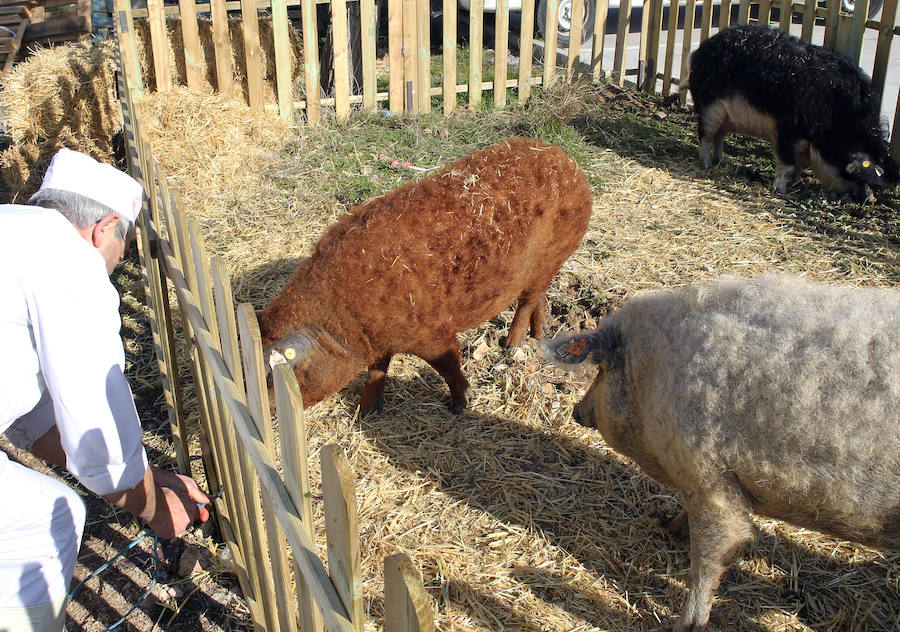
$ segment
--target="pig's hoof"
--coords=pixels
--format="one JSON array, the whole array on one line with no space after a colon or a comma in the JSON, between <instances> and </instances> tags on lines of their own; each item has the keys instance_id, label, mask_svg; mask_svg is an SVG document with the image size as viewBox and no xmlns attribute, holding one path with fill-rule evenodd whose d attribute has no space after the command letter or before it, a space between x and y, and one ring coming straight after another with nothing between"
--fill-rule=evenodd
<instances>
[{"instance_id":1,"label":"pig's hoof","mask_svg":"<svg viewBox=\"0 0 900 632\"><path fill-rule=\"evenodd\" d=\"M689 524L687 512L683 511L670 521L662 521L663 526L673 535L681 539L689 539Z\"/></svg>"},{"instance_id":2,"label":"pig's hoof","mask_svg":"<svg viewBox=\"0 0 900 632\"><path fill-rule=\"evenodd\" d=\"M461 414L466 407L466 401L457 402L451 401L448 407L451 412L455 415Z\"/></svg>"},{"instance_id":3,"label":"pig's hoof","mask_svg":"<svg viewBox=\"0 0 900 632\"><path fill-rule=\"evenodd\" d=\"M383 412L384 406L384 402L383 398L378 398L369 404L365 405L361 404L360 409L360 413L361 417L365 417L371 414L375 413L379 414Z\"/></svg>"}]
</instances>

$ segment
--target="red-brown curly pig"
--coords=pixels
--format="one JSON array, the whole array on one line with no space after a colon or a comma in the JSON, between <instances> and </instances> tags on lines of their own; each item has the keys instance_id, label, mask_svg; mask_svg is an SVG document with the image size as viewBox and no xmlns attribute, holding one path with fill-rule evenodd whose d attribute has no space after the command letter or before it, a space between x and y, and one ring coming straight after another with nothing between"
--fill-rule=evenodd
<instances>
[{"instance_id":1,"label":"red-brown curly pig","mask_svg":"<svg viewBox=\"0 0 900 632\"><path fill-rule=\"evenodd\" d=\"M450 390L452 412L459 413L466 407L469 385L461 370L457 333L491 319L516 300L518 305L504 345L518 345L529 325L532 336L541 338L546 320L545 293L554 274L577 247L586 230L591 210L591 196L585 174L565 152L544 141L514 137L465 157L436 174L355 207L325 232L311 257L301 262L283 291L258 317L267 359L282 356L292 365L308 407L344 387L367 365L370 373L360 404L362 413L382 409L385 377L392 355L407 352L423 358L446 380Z\"/></svg>"}]
</instances>

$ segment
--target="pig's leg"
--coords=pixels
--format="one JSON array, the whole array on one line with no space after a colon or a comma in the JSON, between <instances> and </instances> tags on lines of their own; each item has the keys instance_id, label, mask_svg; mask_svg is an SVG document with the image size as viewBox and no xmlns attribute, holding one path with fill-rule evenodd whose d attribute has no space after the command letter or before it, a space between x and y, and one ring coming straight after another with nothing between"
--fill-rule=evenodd
<instances>
[{"instance_id":1,"label":"pig's leg","mask_svg":"<svg viewBox=\"0 0 900 632\"><path fill-rule=\"evenodd\" d=\"M665 528L677 537L686 538L689 536L689 526L688 513L686 509L683 509L676 517L664 524Z\"/></svg>"},{"instance_id":2,"label":"pig's leg","mask_svg":"<svg viewBox=\"0 0 900 632\"><path fill-rule=\"evenodd\" d=\"M442 353L432 356L425 355L421 356L438 372L448 385L450 391L451 401L449 408L455 414L459 414L466 408L470 387L461 370L460 363L460 354L458 342L455 337Z\"/></svg>"},{"instance_id":3,"label":"pig's leg","mask_svg":"<svg viewBox=\"0 0 900 632\"><path fill-rule=\"evenodd\" d=\"M526 328L530 323L532 336L538 338L543 337L543 327L546 322L545 307L545 293L542 291L536 294L530 294L524 293L519 297L516 310L507 336L503 346L508 348L518 346L523 338Z\"/></svg>"},{"instance_id":4,"label":"pig's leg","mask_svg":"<svg viewBox=\"0 0 900 632\"><path fill-rule=\"evenodd\" d=\"M728 114L724 103L720 100L706 106L700 113L698 122L700 143L700 157L702 166L707 170L722 161L723 144L725 135L725 126L728 119Z\"/></svg>"},{"instance_id":5,"label":"pig's leg","mask_svg":"<svg viewBox=\"0 0 900 632\"><path fill-rule=\"evenodd\" d=\"M779 129L778 139L776 143L775 150L777 166L776 175L772 185L775 192L781 194L786 194L788 186L793 179L797 170L798 160L797 142L786 133Z\"/></svg>"},{"instance_id":6,"label":"pig's leg","mask_svg":"<svg viewBox=\"0 0 900 632\"><path fill-rule=\"evenodd\" d=\"M386 376L392 356L391 354L387 354L368 367L369 375L369 379L364 388L360 403L360 411L363 416L373 411L377 412L381 412L383 408L383 398Z\"/></svg>"},{"instance_id":7,"label":"pig's leg","mask_svg":"<svg viewBox=\"0 0 900 632\"><path fill-rule=\"evenodd\" d=\"M704 629L708 621L714 595L726 567L739 549L753 538L753 530L747 505L736 490L724 488L716 491L697 494L686 503L690 533L691 565L689 575L692 583L687 600L678 623L675 627L675 632L696 632Z\"/></svg>"},{"instance_id":8,"label":"pig's leg","mask_svg":"<svg viewBox=\"0 0 900 632\"><path fill-rule=\"evenodd\" d=\"M538 303L533 310L530 319L530 333L533 338L538 339L543 338L545 334L545 330L547 322L546 310L547 308L545 292L542 292L539 299Z\"/></svg>"}]
</instances>

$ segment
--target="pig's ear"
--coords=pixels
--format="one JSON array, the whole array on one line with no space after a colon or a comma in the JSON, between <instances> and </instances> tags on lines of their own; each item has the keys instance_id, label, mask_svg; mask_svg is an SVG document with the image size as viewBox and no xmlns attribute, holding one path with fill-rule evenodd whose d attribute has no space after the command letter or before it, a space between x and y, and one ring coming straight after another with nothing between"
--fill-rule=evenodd
<instances>
[{"instance_id":1,"label":"pig's ear","mask_svg":"<svg viewBox=\"0 0 900 632\"><path fill-rule=\"evenodd\" d=\"M585 362L600 364L613 352L619 347L620 339L617 327L607 327L600 330L561 335L549 340L543 339L539 343L546 359L566 369L573 370Z\"/></svg>"},{"instance_id":2,"label":"pig's ear","mask_svg":"<svg viewBox=\"0 0 900 632\"><path fill-rule=\"evenodd\" d=\"M594 332L582 332L571 334L564 334L551 339L541 339L539 345L546 359L564 368L572 370L589 359L591 352L591 337Z\"/></svg>"}]
</instances>

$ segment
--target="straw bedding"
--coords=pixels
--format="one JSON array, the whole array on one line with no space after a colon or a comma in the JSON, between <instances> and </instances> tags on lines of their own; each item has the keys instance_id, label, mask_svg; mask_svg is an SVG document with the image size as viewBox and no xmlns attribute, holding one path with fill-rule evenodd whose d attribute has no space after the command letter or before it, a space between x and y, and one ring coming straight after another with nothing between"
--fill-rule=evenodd
<instances>
[{"instance_id":1,"label":"straw bedding","mask_svg":"<svg viewBox=\"0 0 900 632\"><path fill-rule=\"evenodd\" d=\"M668 537L658 522L677 513L678 500L605 446L598 434L569 422L570 411L593 376L565 373L544 365L532 343L506 353L498 344L513 314L511 310L461 337L464 368L475 392L468 411L455 418L445 411L441 378L415 357L400 358L391 368L384 413L359 420L355 410L364 379L307 412L313 476L318 472L318 448L333 441L345 450L356 472L368 630L377 628L382 612L382 559L402 550L422 569L441 630L645 630L665 628L682 605L689 560L685 544ZM555 328L587 327L633 292L725 273L750 274L771 269L805 272L813 278L870 285L896 285L900 277L892 223L878 218L894 210L885 205L842 218L844 230L827 226L841 213L825 202L807 199L795 204L768 195L766 185L727 175L714 183L695 169L693 154L675 165L651 146L644 151L614 151L597 142L577 145L574 153L596 186L593 218L584 242L554 282L548 295ZM394 155L421 151L414 141L370 141L367 129L393 123L364 117L318 130L296 129L281 142L269 123L207 98L177 94L152 96L141 105L154 151L184 196L185 208L201 222L210 250L226 258L232 270L237 299L262 307L283 285L298 259L309 254L317 237L355 194L334 190L335 160L345 159L340 169L369 179L384 190L415 173L390 172L387 162ZM713 612L713 627L738 630L895 629L900 615L899 557L839 542L774 521L759 520L760 534L754 546L728 571ZM580 106L558 95L544 105L590 138L600 138L604 117L591 109L616 98L608 94ZM438 121L394 123L419 139L455 135L453 124ZM199 129L203 135L227 135L235 142L194 144ZM452 160L438 151L415 164L431 168ZM489 144L475 133L472 145ZM354 137L348 147L338 138Z\"/></svg>"},{"instance_id":2,"label":"straw bedding","mask_svg":"<svg viewBox=\"0 0 900 632\"><path fill-rule=\"evenodd\" d=\"M348 205L390 189L422 172L390 166L396 157L430 170L512 133L539 135L568 149L586 172L594 188L594 208L587 236L550 287L551 331L590 326L634 292L726 273L749 274L772 269L806 273L816 279L895 287L900 282L894 197L872 207L843 206L820 199L813 184L787 199L772 197L752 164L706 174L697 169L691 118L606 86L580 87L543 97L524 110L414 119L357 116L345 124L326 120L321 129L289 128L215 95L176 91L148 96L139 106L150 143L189 215L199 221L210 251L229 262L236 298L261 308L285 283L299 258L309 255L317 237ZM458 417L446 413L443 381L415 357L397 358L390 371L384 413L360 420L355 413L363 378L307 412L313 489L318 489L318 449L331 442L342 446L356 473L367 630L381 626L384 557L402 550L421 568L440 630L664 630L682 606L689 556L685 545L662 530L659 520L677 513L679 501L606 446L598 434L570 422L570 410L594 376L545 366L532 342L507 352L498 345L513 315L509 311L461 336L463 369L474 389L469 409ZM900 557L844 543L774 521L758 520L759 537L726 574L712 613L713 628L773 632L807 630L894 630L900 626ZM322 532L321 497L315 496L317 531ZM135 360L142 371L153 363Z\"/></svg>"}]
</instances>

